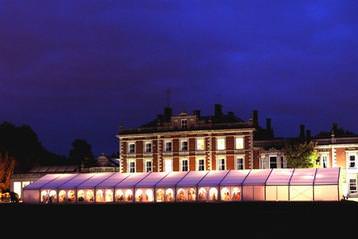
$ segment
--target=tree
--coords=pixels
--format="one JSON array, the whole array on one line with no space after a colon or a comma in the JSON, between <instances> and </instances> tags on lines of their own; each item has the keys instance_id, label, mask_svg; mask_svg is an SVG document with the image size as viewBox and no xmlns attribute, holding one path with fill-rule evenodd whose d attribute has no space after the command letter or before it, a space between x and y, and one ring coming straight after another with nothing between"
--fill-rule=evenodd
<instances>
[{"instance_id":1,"label":"tree","mask_svg":"<svg viewBox=\"0 0 358 239\"><path fill-rule=\"evenodd\" d=\"M75 164L79 165L83 163L86 167L87 166L91 165L94 161L94 157L92 152L92 148L90 144L86 141L82 139L77 139L73 141L72 145L72 149L70 150L69 157L69 161Z\"/></svg>"},{"instance_id":2,"label":"tree","mask_svg":"<svg viewBox=\"0 0 358 239\"><path fill-rule=\"evenodd\" d=\"M284 149L287 161L287 166L290 168L308 168L317 167L318 152L315 149L315 144L311 141L305 141L305 142L294 140L287 143L286 144Z\"/></svg>"}]
</instances>

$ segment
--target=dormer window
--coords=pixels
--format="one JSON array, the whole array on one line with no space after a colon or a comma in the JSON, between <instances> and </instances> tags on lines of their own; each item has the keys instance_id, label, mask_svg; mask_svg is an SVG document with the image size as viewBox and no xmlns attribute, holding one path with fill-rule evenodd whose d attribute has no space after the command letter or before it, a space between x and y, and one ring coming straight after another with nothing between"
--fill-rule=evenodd
<instances>
[{"instance_id":1,"label":"dormer window","mask_svg":"<svg viewBox=\"0 0 358 239\"><path fill-rule=\"evenodd\" d=\"M181 119L181 128L186 129L187 127L187 119Z\"/></svg>"}]
</instances>

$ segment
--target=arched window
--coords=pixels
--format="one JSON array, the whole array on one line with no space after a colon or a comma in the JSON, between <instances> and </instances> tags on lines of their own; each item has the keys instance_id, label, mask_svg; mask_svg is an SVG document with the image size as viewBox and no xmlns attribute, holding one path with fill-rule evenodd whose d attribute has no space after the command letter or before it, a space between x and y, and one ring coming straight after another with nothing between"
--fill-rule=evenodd
<instances>
[{"instance_id":1,"label":"arched window","mask_svg":"<svg viewBox=\"0 0 358 239\"><path fill-rule=\"evenodd\" d=\"M136 190L135 199L136 202L142 202L143 200L143 191L141 189L137 189L139 190Z\"/></svg>"},{"instance_id":2,"label":"arched window","mask_svg":"<svg viewBox=\"0 0 358 239\"><path fill-rule=\"evenodd\" d=\"M185 201L186 199L186 194L184 189L180 188L179 190L178 188L177 195L177 200L180 201Z\"/></svg>"},{"instance_id":3,"label":"arched window","mask_svg":"<svg viewBox=\"0 0 358 239\"><path fill-rule=\"evenodd\" d=\"M170 188L168 188L167 190L166 188L165 195L165 200L166 202L170 202L174 201L174 190Z\"/></svg>"},{"instance_id":4,"label":"arched window","mask_svg":"<svg viewBox=\"0 0 358 239\"><path fill-rule=\"evenodd\" d=\"M146 201L149 202L153 202L154 200L154 194L152 189L147 189L145 192L146 197Z\"/></svg>"},{"instance_id":5,"label":"arched window","mask_svg":"<svg viewBox=\"0 0 358 239\"><path fill-rule=\"evenodd\" d=\"M127 191L126 189L125 196L125 201L128 202L132 202L133 200L133 194L132 190L128 189Z\"/></svg>"},{"instance_id":6,"label":"arched window","mask_svg":"<svg viewBox=\"0 0 358 239\"><path fill-rule=\"evenodd\" d=\"M195 201L196 199L196 189L194 188L190 188L188 191L188 200L191 201Z\"/></svg>"},{"instance_id":7,"label":"arched window","mask_svg":"<svg viewBox=\"0 0 358 239\"><path fill-rule=\"evenodd\" d=\"M104 202L104 195L103 190L97 190L96 193L96 202Z\"/></svg>"},{"instance_id":8,"label":"arched window","mask_svg":"<svg viewBox=\"0 0 358 239\"><path fill-rule=\"evenodd\" d=\"M207 190L204 188L200 188L198 194L198 200L202 201L206 201L207 199Z\"/></svg>"},{"instance_id":9,"label":"arched window","mask_svg":"<svg viewBox=\"0 0 358 239\"><path fill-rule=\"evenodd\" d=\"M231 191L232 191L231 193L232 197L231 198L232 200L237 201L241 200L241 196L240 189L239 187L233 187Z\"/></svg>"},{"instance_id":10,"label":"arched window","mask_svg":"<svg viewBox=\"0 0 358 239\"><path fill-rule=\"evenodd\" d=\"M114 190L109 189L105 190L105 202L113 202L113 191Z\"/></svg>"},{"instance_id":11,"label":"arched window","mask_svg":"<svg viewBox=\"0 0 358 239\"><path fill-rule=\"evenodd\" d=\"M67 201L69 202L73 202L77 199L76 198L74 190L69 190L67 193Z\"/></svg>"},{"instance_id":12,"label":"arched window","mask_svg":"<svg viewBox=\"0 0 358 239\"><path fill-rule=\"evenodd\" d=\"M66 192L63 190L62 189L59 193L59 203L64 203L66 200Z\"/></svg>"},{"instance_id":13,"label":"arched window","mask_svg":"<svg viewBox=\"0 0 358 239\"><path fill-rule=\"evenodd\" d=\"M79 190L77 194L78 202L84 202L85 198L85 194L84 190Z\"/></svg>"},{"instance_id":14,"label":"arched window","mask_svg":"<svg viewBox=\"0 0 358 239\"><path fill-rule=\"evenodd\" d=\"M214 201L218 200L218 192L217 188L211 188L209 191L209 200Z\"/></svg>"},{"instance_id":15,"label":"arched window","mask_svg":"<svg viewBox=\"0 0 358 239\"><path fill-rule=\"evenodd\" d=\"M229 188L225 187L224 186L221 190L221 200L224 201L230 201L231 199L230 195L230 191Z\"/></svg>"},{"instance_id":16,"label":"arched window","mask_svg":"<svg viewBox=\"0 0 358 239\"><path fill-rule=\"evenodd\" d=\"M44 203L48 203L49 197L48 191L46 190L42 190L41 193L41 202Z\"/></svg>"},{"instance_id":17,"label":"arched window","mask_svg":"<svg viewBox=\"0 0 358 239\"><path fill-rule=\"evenodd\" d=\"M164 190L162 189L157 189L156 192L156 202L164 202Z\"/></svg>"},{"instance_id":18,"label":"arched window","mask_svg":"<svg viewBox=\"0 0 358 239\"><path fill-rule=\"evenodd\" d=\"M120 202L124 201L124 194L122 190L116 190L115 195L115 201Z\"/></svg>"},{"instance_id":19,"label":"arched window","mask_svg":"<svg viewBox=\"0 0 358 239\"><path fill-rule=\"evenodd\" d=\"M88 202L94 202L94 191L92 190L87 190L86 192L86 196L85 201Z\"/></svg>"}]
</instances>

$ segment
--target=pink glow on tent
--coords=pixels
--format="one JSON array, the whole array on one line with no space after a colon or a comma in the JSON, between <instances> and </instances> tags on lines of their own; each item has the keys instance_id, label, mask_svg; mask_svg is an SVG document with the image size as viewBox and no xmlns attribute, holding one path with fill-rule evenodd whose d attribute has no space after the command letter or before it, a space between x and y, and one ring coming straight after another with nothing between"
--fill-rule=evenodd
<instances>
[{"instance_id":1,"label":"pink glow on tent","mask_svg":"<svg viewBox=\"0 0 358 239\"><path fill-rule=\"evenodd\" d=\"M115 188L131 188L133 187L142 180L150 174L151 173L135 173L131 174L125 179L121 182L116 185L115 184Z\"/></svg>"},{"instance_id":2,"label":"pink glow on tent","mask_svg":"<svg viewBox=\"0 0 358 239\"><path fill-rule=\"evenodd\" d=\"M189 172L170 172L168 175L159 182L156 185L157 188L162 187L175 187L177 183L185 177L188 173Z\"/></svg>"},{"instance_id":3,"label":"pink glow on tent","mask_svg":"<svg viewBox=\"0 0 358 239\"><path fill-rule=\"evenodd\" d=\"M83 189L90 189L95 187L100 183L109 177L113 175L113 173L98 173L89 179L85 181L78 186L78 188Z\"/></svg>"},{"instance_id":4,"label":"pink glow on tent","mask_svg":"<svg viewBox=\"0 0 358 239\"><path fill-rule=\"evenodd\" d=\"M177 187L192 187L198 184L201 180L208 172L204 171L190 171L177 185Z\"/></svg>"},{"instance_id":5,"label":"pink glow on tent","mask_svg":"<svg viewBox=\"0 0 358 239\"><path fill-rule=\"evenodd\" d=\"M51 181L50 182L46 184L41 187L43 189L55 189L63 184L67 182L78 175L79 174L60 174L55 180Z\"/></svg>"},{"instance_id":6,"label":"pink glow on tent","mask_svg":"<svg viewBox=\"0 0 358 239\"><path fill-rule=\"evenodd\" d=\"M30 190L31 189L39 189L44 185L50 182L60 176L62 174L47 174L36 181L25 187L24 189Z\"/></svg>"},{"instance_id":7,"label":"pink glow on tent","mask_svg":"<svg viewBox=\"0 0 358 239\"><path fill-rule=\"evenodd\" d=\"M230 171L209 171L209 173L202 179L198 185L198 186L203 187L214 186L218 186L220 183L225 177L228 173Z\"/></svg>"},{"instance_id":8,"label":"pink glow on tent","mask_svg":"<svg viewBox=\"0 0 358 239\"><path fill-rule=\"evenodd\" d=\"M317 171L314 183L316 185L335 185L339 182L340 168L318 168Z\"/></svg>"},{"instance_id":9,"label":"pink glow on tent","mask_svg":"<svg viewBox=\"0 0 358 239\"><path fill-rule=\"evenodd\" d=\"M128 173L114 173L114 174L106 179L102 182L97 185L96 188L113 188L118 184L121 182L131 174Z\"/></svg>"},{"instance_id":10,"label":"pink glow on tent","mask_svg":"<svg viewBox=\"0 0 358 239\"><path fill-rule=\"evenodd\" d=\"M269 169L254 169L256 170L251 170L251 171L243 183L243 185L265 185L265 183L267 180L271 172L271 170Z\"/></svg>"},{"instance_id":11,"label":"pink glow on tent","mask_svg":"<svg viewBox=\"0 0 358 239\"><path fill-rule=\"evenodd\" d=\"M137 188L142 187L153 187L164 178L169 174L166 172L159 172L157 173L152 173L141 181L136 185Z\"/></svg>"},{"instance_id":12,"label":"pink glow on tent","mask_svg":"<svg viewBox=\"0 0 358 239\"><path fill-rule=\"evenodd\" d=\"M302 168L298 169L295 169L295 170L291 179L290 185L313 185L316 169L314 168Z\"/></svg>"},{"instance_id":13,"label":"pink glow on tent","mask_svg":"<svg viewBox=\"0 0 358 239\"><path fill-rule=\"evenodd\" d=\"M59 185L59 189L74 189L76 188L82 183L95 175L95 173L87 173L83 174L78 174L78 175L67 182L60 186Z\"/></svg>"},{"instance_id":14,"label":"pink glow on tent","mask_svg":"<svg viewBox=\"0 0 358 239\"><path fill-rule=\"evenodd\" d=\"M291 178L294 170L292 169L273 169L273 170L270 175L266 182L266 185L288 185Z\"/></svg>"},{"instance_id":15,"label":"pink glow on tent","mask_svg":"<svg viewBox=\"0 0 358 239\"><path fill-rule=\"evenodd\" d=\"M250 170L230 170L230 171L223 180L220 184L220 186L237 186L241 185L247 176L249 174Z\"/></svg>"}]
</instances>

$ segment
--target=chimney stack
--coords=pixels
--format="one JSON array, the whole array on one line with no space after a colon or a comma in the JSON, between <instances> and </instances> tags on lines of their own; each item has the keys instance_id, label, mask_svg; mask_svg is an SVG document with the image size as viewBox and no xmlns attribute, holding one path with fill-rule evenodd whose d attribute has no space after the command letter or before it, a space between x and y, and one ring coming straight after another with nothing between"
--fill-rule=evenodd
<instances>
[{"instance_id":1,"label":"chimney stack","mask_svg":"<svg viewBox=\"0 0 358 239\"><path fill-rule=\"evenodd\" d=\"M194 110L193 113L193 115L196 115L198 119L199 117L200 119L201 114L200 110Z\"/></svg>"},{"instance_id":2,"label":"chimney stack","mask_svg":"<svg viewBox=\"0 0 358 239\"><path fill-rule=\"evenodd\" d=\"M305 126L306 125L302 124L300 126L300 131L299 138L301 139L305 139Z\"/></svg>"},{"instance_id":3,"label":"chimney stack","mask_svg":"<svg viewBox=\"0 0 358 239\"><path fill-rule=\"evenodd\" d=\"M216 118L222 117L223 114L222 109L222 105L220 104L215 104L215 108L214 115Z\"/></svg>"},{"instance_id":4,"label":"chimney stack","mask_svg":"<svg viewBox=\"0 0 358 239\"><path fill-rule=\"evenodd\" d=\"M255 109L252 113L252 118L253 126L256 128L260 127L259 126L258 111L256 110Z\"/></svg>"},{"instance_id":5,"label":"chimney stack","mask_svg":"<svg viewBox=\"0 0 358 239\"><path fill-rule=\"evenodd\" d=\"M170 121L170 119L172 115L172 108L170 107L165 107L164 110L164 117L166 121Z\"/></svg>"},{"instance_id":6,"label":"chimney stack","mask_svg":"<svg viewBox=\"0 0 358 239\"><path fill-rule=\"evenodd\" d=\"M272 129L272 122L271 118L266 118L266 129L269 131L273 130Z\"/></svg>"}]
</instances>

